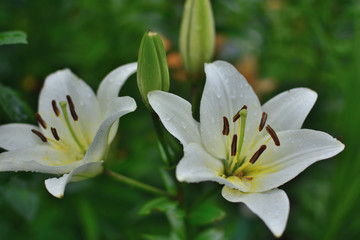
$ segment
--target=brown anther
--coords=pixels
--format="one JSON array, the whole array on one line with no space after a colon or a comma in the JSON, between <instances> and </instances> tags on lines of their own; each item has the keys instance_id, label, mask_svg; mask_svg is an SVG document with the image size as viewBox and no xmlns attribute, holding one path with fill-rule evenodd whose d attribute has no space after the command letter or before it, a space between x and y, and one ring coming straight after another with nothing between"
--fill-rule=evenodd
<instances>
[{"instance_id":1,"label":"brown anther","mask_svg":"<svg viewBox=\"0 0 360 240\"><path fill-rule=\"evenodd\" d=\"M60 115L60 112L58 108L57 109L56 101L54 100L52 100L51 105L52 103L53 110L57 117Z\"/></svg>"},{"instance_id":2,"label":"brown anther","mask_svg":"<svg viewBox=\"0 0 360 240\"><path fill-rule=\"evenodd\" d=\"M223 129L222 134L228 136L229 134L229 123L227 117L224 116L223 119Z\"/></svg>"},{"instance_id":3,"label":"brown anther","mask_svg":"<svg viewBox=\"0 0 360 240\"><path fill-rule=\"evenodd\" d=\"M247 107L245 104L233 117L233 122L236 122L240 117L240 111L244 109L247 109Z\"/></svg>"},{"instance_id":4,"label":"brown anther","mask_svg":"<svg viewBox=\"0 0 360 240\"><path fill-rule=\"evenodd\" d=\"M263 112L262 115L261 121L260 122L259 127L258 129L260 133L263 129L265 125L267 118L268 114L267 116L267 113Z\"/></svg>"},{"instance_id":5,"label":"brown anther","mask_svg":"<svg viewBox=\"0 0 360 240\"><path fill-rule=\"evenodd\" d=\"M54 137L58 142L60 139L57 132L56 128L51 127L51 131Z\"/></svg>"},{"instance_id":6,"label":"brown anther","mask_svg":"<svg viewBox=\"0 0 360 240\"><path fill-rule=\"evenodd\" d=\"M268 124L266 127L266 131L267 131L273 140L276 146L280 146L280 142L276 133Z\"/></svg>"},{"instance_id":7,"label":"brown anther","mask_svg":"<svg viewBox=\"0 0 360 240\"><path fill-rule=\"evenodd\" d=\"M45 129L47 128L47 124L46 123L42 118L39 113L35 113L35 116L40 125Z\"/></svg>"},{"instance_id":8,"label":"brown anther","mask_svg":"<svg viewBox=\"0 0 360 240\"><path fill-rule=\"evenodd\" d=\"M235 156L237 151L237 136L238 135L234 134L231 145L231 156Z\"/></svg>"},{"instance_id":9,"label":"brown anther","mask_svg":"<svg viewBox=\"0 0 360 240\"><path fill-rule=\"evenodd\" d=\"M249 180L249 181L253 180L253 177L244 177L244 179Z\"/></svg>"},{"instance_id":10,"label":"brown anther","mask_svg":"<svg viewBox=\"0 0 360 240\"><path fill-rule=\"evenodd\" d=\"M45 136L40 132L34 129L30 130L39 137L43 142L47 142L47 140Z\"/></svg>"},{"instance_id":11,"label":"brown anther","mask_svg":"<svg viewBox=\"0 0 360 240\"><path fill-rule=\"evenodd\" d=\"M257 161L260 156L265 150L267 148L266 145L262 145L259 149L260 150L256 151L249 161L252 165L253 164Z\"/></svg>"},{"instance_id":12,"label":"brown anther","mask_svg":"<svg viewBox=\"0 0 360 240\"><path fill-rule=\"evenodd\" d=\"M68 94L66 97L69 104L69 106L70 112L75 122L76 121L78 120L78 117L75 111L75 107L71 98Z\"/></svg>"}]
</instances>

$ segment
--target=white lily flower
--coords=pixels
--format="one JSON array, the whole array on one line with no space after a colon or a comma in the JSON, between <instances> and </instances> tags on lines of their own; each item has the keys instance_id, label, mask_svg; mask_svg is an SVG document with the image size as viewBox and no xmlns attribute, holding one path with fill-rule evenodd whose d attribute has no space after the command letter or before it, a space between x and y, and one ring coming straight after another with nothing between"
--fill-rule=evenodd
<instances>
[{"instance_id":1,"label":"white lily flower","mask_svg":"<svg viewBox=\"0 0 360 240\"><path fill-rule=\"evenodd\" d=\"M280 237L285 229L289 212L289 201L285 192L277 188L292 179L314 162L334 156L344 149L344 145L326 133L314 130L300 129L306 117L316 101L317 95L314 91L304 88L298 88L279 94L261 106L257 97L245 78L230 64L222 61L205 64L206 82L201 101L200 110L200 123L193 119L190 103L174 94L158 91L151 92L148 97L152 107L159 116L166 129L184 145L184 156L177 165L176 176L179 181L193 182L214 181L224 185L222 192L224 198L232 202L242 202L262 219L275 236Z\"/></svg>"},{"instance_id":2,"label":"white lily flower","mask_svg":"<svg viewBox=\"0 0 360 240\"><path fill-rule=\"evenodd\" d=\"M0 171L27 171L63 175L59 178L50 178L45 181L46 188L54 197L62 198L67 183L81 180L92 177L102 172L103 168L102 164L108 148L116 133L118 126L118 118L136 109L136 102L131 97L118 97L119 90L129 76L135 72L137 67L137 63L132 63L117 68L107 75L101 83L96 95L86 83L78 78L68 69L58 71L48 76L40 93L38 111L36 117L39 123L39 127L28 124L8 124L0 126L0 147L8 151L0 153Z\"/></svg>"}]
</instances>

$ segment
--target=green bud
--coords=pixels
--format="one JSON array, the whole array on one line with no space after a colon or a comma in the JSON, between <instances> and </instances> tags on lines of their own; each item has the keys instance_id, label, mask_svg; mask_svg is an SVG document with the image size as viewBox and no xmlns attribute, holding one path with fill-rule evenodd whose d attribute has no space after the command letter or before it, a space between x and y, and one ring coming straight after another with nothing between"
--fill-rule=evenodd
<instances>
[{"instance_id":1,"label":"green bud","mask_svg":"<svg viewBox=\"0 0 360 240\"><path fill-rule=\"evenodd\" d=\"M137 79L138 87L145 105L150 108L147 96L148 92L155 90L169 91L169 72L167 62L165 49L160 36L157 32L146 31L142 39L139 52L137 72Z\"/></svg>"},{"instance_id":2,"label":"green bud","mask_svg":"<svg viewBox=\"0 0 360 240\"><path fill-rule=\"evenodd\" d=\"M183 63L187 72L192 75L196 75L202 71L205 63L211 61L214 53L215 45L215 30L214 21L211 4L209 0L186 0L182 18L179 43L180 47L180 52L182 56Z\"/></svg>"}]
</instances>

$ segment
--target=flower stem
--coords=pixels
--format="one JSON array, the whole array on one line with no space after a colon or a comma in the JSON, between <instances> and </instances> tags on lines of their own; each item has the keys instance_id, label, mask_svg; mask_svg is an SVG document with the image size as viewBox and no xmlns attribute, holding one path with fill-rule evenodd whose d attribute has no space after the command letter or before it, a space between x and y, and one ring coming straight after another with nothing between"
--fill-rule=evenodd
<instances>
[{"instance_id":1,"label":"flower stem","mask_svg":"<svg viewBox=\"0 0 360 240\"><path fill-rule=\"evenodd\" d=\"M141 189L148 192L158 195L160 195L168 197L173 197L173 196L166 192L158 188L145 184L141 182L125 176L118 173L112 171L108 169L105 169L104 172L107 175L120 182L127 184L136 188Z\"/></svg>"},{"instance_id":2,"label":"flower stem","mask_svg":"<svg viewBox=\"0 0 360 240\"><path fill-rule=\"evenodd\" d=\"M169 166L173 163L173 158L169 151L169 146L165 138L164 132L160 120L158 116L155 112L152 112L151 115L154 127L159 141L160 147L163 152L165 156L163 157L162 157L166 164Z\"/></svg>"}]
</instances>

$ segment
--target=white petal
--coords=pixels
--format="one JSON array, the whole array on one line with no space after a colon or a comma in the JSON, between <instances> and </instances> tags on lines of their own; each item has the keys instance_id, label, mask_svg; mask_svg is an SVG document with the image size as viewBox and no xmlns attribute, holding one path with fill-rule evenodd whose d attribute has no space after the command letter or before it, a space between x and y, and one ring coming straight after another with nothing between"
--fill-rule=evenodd
<instances>
[{"instance_id":1,"label":"white petal","mask_svg":"<svg viewBox=\"0 0 360 240\"><path fill-rule=\"evenodd\" d=\"M77 133L78 137L84 136L82 140L89 144L96 132L96 128L101 121L102 117L98 101L92 89L83 81L75 76L69 69L66 69L55 72L47 77L39 98L39 112L42 117L48 126L46 133L48 137L53 138L49 127L55 127L61 139L65 139L73 144L75 144L64 122L58 117L54 113L52 105L52 100L56 100L57 107L61 110L59 103L61 101L67 102L66 96L68 95L72 98L79 120L75 123L78 124L80 129ZM69 107L67 107L69 117L71 118ZM77 129L75 125L74 127L75 131Z\"/></svg>"},{"instance_id":2,"label":"white petal","mask_svg":"<svg viewBox=\"0 0 360 240\"><path fill-rule=\"evenodd\" d=\"M260 217L271 231L276 237L280 237L283 233L285 229L289 213L290 206L288 197L284 191L279 189L273 189L265 192L257 193L243 193L237 190L224 186L222 193L223 197L227 200L231 202L241 202L245 203L250 210Z\"/></svg>"},{"instance_id":3,"label":"white petal","mask_svg":"<svg viewBox=\"0 0 360 240\"><path fill-rule=\"evenodd\" d=\"M184 157L181 159L176 168L176 176L179 181L183 181L191 183L198 182L209 181L213 181L217 182L221 184L226 184L227 186L241 190L246 187L241 183L235 182L230 179L229 180L224 178L224 168L223 164L220 160L213 157L204 150L203 147L195 143L193 143L184 146Z\"/></svg>"},{"instance_id":4,"label":"white petal","mask_svg":"<svg viewBox=\"0 0 360 240\"><path fill-rule=\"evenodd\" d=\"M290 130L277 133L281 144L279 147L275 146L272 142L267 144L268 147L254 164L246 169L247 175L254 178L253 180L254 192L266 191L279 186L289 181L309 166L317 161L329 158L341 152L344 148L343 144L328 134L320 131L303 129L299 130Z\"/></svg>"},{"instance_id":5,"label":"white petal","mask_svg":"<svg viewBox=\"0 0 360 240\"><path fill-rule=\"evenodd\" d=\"M278 131L294 129L300 129L304 121L314 104L317 98L317 93L309 89L305 88L297 88L282 93L274 97L264 104L262 108L264 112L268 114L267 122L270 126Z\"/></svg>"},{"instance_id":6,"label":"white petal","mask_svg":"<svg viewBox=\"0 0 360 240\"><path fill-rule=\"evenodd\" d=\"M54 149L48 146L44 145L40 145L34 147L4 152L0 154L0 171L28 171L44 173L57 174L62 174L70 172L74 168L80 164L80 161L72 162L77 159L69 159L69 156L60 151Z\"/></svg>"},{"instance_id":7,"label":"white petal","mask_svg":"<svg viewBox=\"0 0 360 240\"><path fill-rule=\"evenodd\" d=\"M102 164L104 162L100 161L102 162L93 162L81 165L72 170L69 174L64 174L62 177L58 178L52 178L45 180L45 185L50 194L58 198L62 198L64 194L65 188L67 184L67 183L72 182L80 181L85 179L93 177L101 173L103 169Z\"/></svg>"},{"instance_id":8,"label":"white petal","mask_svg":"<svg viewBox=\"0 0 360 240\"><path fill-rule=\"evenodd\" d=\"M111 99L118 97L118 96L120 89L125 82L130 76L131 75L136 72L137 67L137 63L131 63L119 67L114 70L107 75L102 81L99 86L97 93L97 96L101 106L103 114L105 114L105 113L108 109L107 105L113 100Z\"/></svg>"},{"instance_id":9,"label":"white petal","mask_svg":"<svg viewBox=\"0 0 360 240\"><path fill-rule=\"evenodd\" d=\"M38 130L36 131L41 131L38 127L33 125L27 124L20 124L14 123L16 124L9 124L1 125L0 128L0 148L2 148L6 150L13 150L31 147L31 146L42 145L43 143L41 139L32 132L30 131L33 129Z\"/></svg>"},{"instance_id":10,"label":"white petal","mask_svg":"<svg viewBox=\"0 0 360 240\"><path fill-rule=\"evenodd\" d=\"M244 77L230 64L222 61L217 61L213 63L205 65L206 81L204 90L201 101L200 114L200 126L202 141L208 152L219 158L226 158L226 139L222 136L223 124L223 116L226 116L231 124L233 116L246 104L248 108L248 116L246 124L245 141L243 142L247 143L248 139L252 139L253 134L255 133L254 129L259 123L261 116L261 110L259 101L253 90Z\"/></svg>"},{"instance_id":11,"label":"white petal","mask_svg":"<svg viewBox=\"0 0 360 240\"><path fill-rule=\"evenodd\" d=\"M199 129L199 123L193 119L192 114L191 104L185 100L173 94L160 91L153 91L148 94L148 98L151 106L156 113L157 113L166 129L174 136L184 145L194 142L200 144L201 144Z\"/></svg>"},{"instance_id":12,"label":"white petal","mask_svg":"<svg viewBox=\"0 0 360 240\"><path fill-rule=\"evenodd\" d=\"M119 97L114 99L109 103L108 110L105 114L105 118L98 129L93 141L88 149L84 158L84 162L91 162L98 161L102 160L102 158L108 146L108 138L110 129L114 122L118 120L122 116L126 114L135 110L137 106L133 98L127 97ZM117 129L117 124L116 127Z\"/></svg>"}]
</instances>

